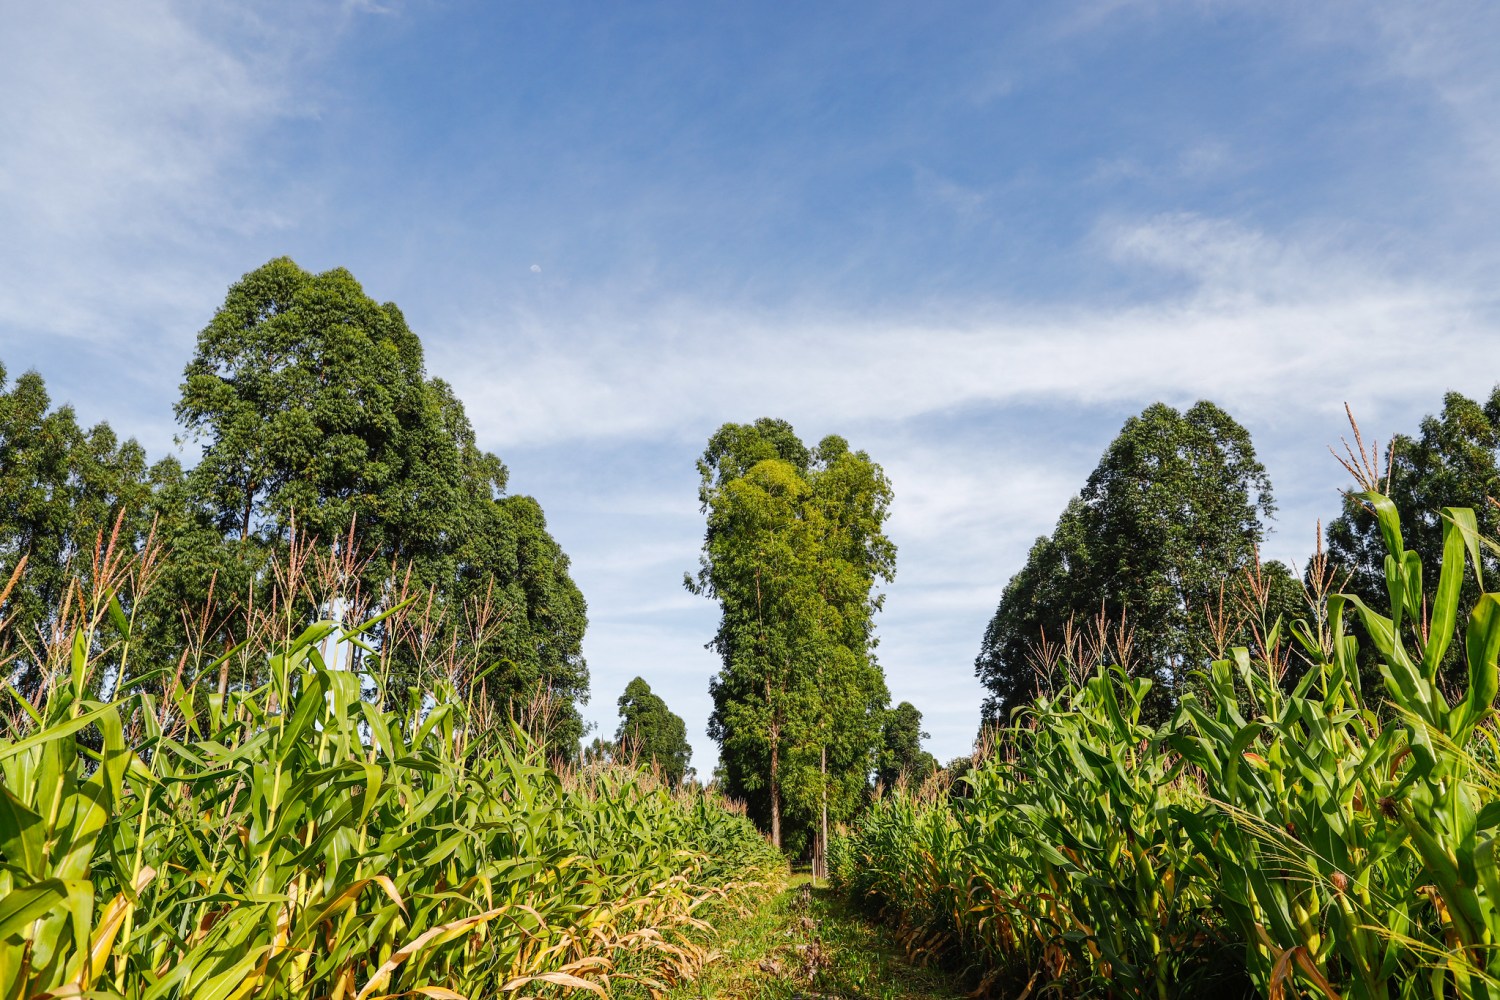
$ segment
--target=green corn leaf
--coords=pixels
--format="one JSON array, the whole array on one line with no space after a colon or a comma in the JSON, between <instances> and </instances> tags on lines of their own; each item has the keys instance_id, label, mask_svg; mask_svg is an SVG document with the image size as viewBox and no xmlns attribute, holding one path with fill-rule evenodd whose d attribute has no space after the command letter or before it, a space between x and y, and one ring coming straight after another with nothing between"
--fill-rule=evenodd
<instances>
[{"instance_id":1,"label":"green corn leaf","mask_svg":"<svg viewBox=\"0 0 1500 1000\"><path fill-rule=\"evenodd\" d=\"M73 700L77 702L82 700L84 696L89 662L89 652L88 639L82 630L75 632L73 636L71 660L71 687Z\"/></svg>"},{"instance_id":2,"label":"green corn leaf","mask_svg":"<svg viewBox=\"0 0 1500 1000\"><path fill-rule=\"evenodd\" d=\"M28 751L66 738L96 722L103 716L115 711L114 705L94 703L94 707L90 708L81 714L48 726L41 731L14 743L0 743L0 761Z\"/></svg>"},{"instance_id":3,"label":"green corn leaf","mask_svg":"<svg viewBox=\"0 0 1500 1000\"><path fill-rule=\"evenodd\" d=\"M1497 674L1497 658L1500 654L1500 595L1483 594L1471 613L1465 639L1465 647L1469 670L1469 689L1455 716L1453 738L1461 743L1467 737L1469 730L1491 711L1496 694L1500 691L1500 678Z\"/></svg>"},{"instance_id":4,"label":"green corn leaf","mask_svg":"<svg viewBox=\"0 0 1500 1000\"><path fill-rule=\"evenodd\" d=\"M1428 643L1424 653L1424 672L1428 679L1435 677L1450 644L1456 625L1465 566L1464 557L1467 540L1465 531L1461 524L1474 524L1473 511L1448 508L1444 510L1443 541L1443 553L1438 586L1432 600Z\"/></svg>"},{"instance_id":5,"label":"green corn leaf","mask_svg":"<svg viewBox=\"0 0 1500 1000\"><path fill-rule=\"evenodd\" d=\"M24 887L13 888L0 897L0 942L6 939L21 940L28 939L31 925L40 918L59 912L64 908L70 896L69 887L62 879L44 879Z\"/></svg>"},{"instance_id":6,"label":"green corn leaf","mask_svg":"<svg viewBox=\"0 0 1500 1000\"><path fill-rule=\"evenodd\" d=\"M111 593L107 605L109 617L122 638L128 641L131 637L131 628L129 620L125 614L119 600L117 593Z\"/></svg>"},{"instance_id":7,"label":"green corn leaf","mask_svg":"<svg viewBox=\"0 0 1500 1000\"><path fill-rule=\"evenodd\" d=\"M1391 500L1383 495L1372 491L1367 491L1355 495L1370 505L1375 516L1387 553L1399 558L1405 550L1402 538L1399 513Z\"/></svg>"},{"instance_id":8,"label":"green corn leaf","mask_svg":"<svg viewBox=\"0 0 1500 1000\"><path fill-rule=\"evenodd\" d=\"M34 879L41 879L50 873L43 871L43 849L46 838L45 824L42 816L20 800L10 789L0 785L0 852L9 864L25 872Z\"/></svg>"},{"instance_id":9,"label":"green corn leaf","mask_svg":"<svg viewBox=\"0 0 1500 1000\"><path fill-rule=\"evenodd\" d=\"M314 722L326 709L325 697L328 689L328 675L326 671L317 671L302 675L302 690L298 693L291 718L283 731L281 739L286 743L294 744L312 730Z\"/></svg>"}]
</instances>

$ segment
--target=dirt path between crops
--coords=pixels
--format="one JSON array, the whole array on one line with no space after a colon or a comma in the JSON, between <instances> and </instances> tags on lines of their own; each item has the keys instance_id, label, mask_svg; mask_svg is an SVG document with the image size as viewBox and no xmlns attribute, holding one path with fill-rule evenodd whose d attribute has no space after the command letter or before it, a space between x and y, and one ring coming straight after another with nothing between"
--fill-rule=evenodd
<instances>
[{"instance_id":1,"label":"dirt path between crops","mask_svg":"<svg viewBox=\"0 0 1500 1000\"><path fill-rule=\"evenodd\" d=\"M721 954L696 981L672 991L669 999L760 1000L960 1000L967 992L956 978L941 971L913 966L887 932L863 919L826 888L814 888L804 876L796 876L789 888L751 917L725 929L716 947Z\"/></svg>"}]
</instances>

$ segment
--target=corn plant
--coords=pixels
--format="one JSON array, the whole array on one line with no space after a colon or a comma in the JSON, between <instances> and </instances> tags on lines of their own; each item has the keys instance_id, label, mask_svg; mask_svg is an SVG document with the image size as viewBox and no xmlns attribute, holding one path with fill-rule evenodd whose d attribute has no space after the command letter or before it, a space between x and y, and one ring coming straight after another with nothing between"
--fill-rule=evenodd
<instances>
[{"instance_id":1,"label":"corn plant","mask_svg":"<svg viewBox=\"0 0 1500 1000\"><path fill-rule=\"evenodd\" d=\"M1259 622L1256 650L1240 648L1211 663L1199 693L1184 697L1172 722L1155 732L1139 725L1138 707L1147 683L1108 669L1037 703L992 759L964 778L971 794L952 803L899 796L881 802L834 846L834 875L845 890L882 908L921 951L972 963L990 988L1162 997L1200 994L1216 976L1215 991L1280 998L1312 993L1332 998L1488 998L1500 996L1500 877L1495 856L1500 828L1500 744L1492 718L1500 650L1500 595L1484 593L1478 536L1472 511L1445 509L1443 562L1429 591L1418 555L1403 546L1398 515L1388 499L1371 489L1364 493L1386 543L1387 611L1335 593L1319 601L1309 622ZM1444 693L1438 675L1458 636L1464 573L1473 572L1482 594L1460 633L1469 682L1461 692ZM1360 688L1360 633L1374 647L1384 698ZM1294 682L1287 680L1287 634L1307 663Z\"/></svg>"},{"instance_id":2,"label":"corn plant","mask_svg":"<svg viewBox=\"0 0 1500 1000\"><path fill-rule=\"evenodd\" d=\"M839 848L836 871L842 885L897 917L918 954L958 956L976 965L986 987L1052 988L1167 997L1221 969L1210 896L1204 886L1179 876L1192 851L1191 841L1170 813L1187 795L1176 785L1171 763L1154 751L1158 734L1139 720L1150 681L1126 679L1119 671L1103 671L1080 686L1035 703L1024 726L1009 733L1001 756L968 775L969 795L950 807L944 802L915 803L908 795L885 800Z\"/></svg>"},{"instance_id":3,"label":"corn plant","mask_svg":"<svg viewBox=\"0 0 1500 1000\"><path fill-rule=\"evenodd\" d=\"M207 685L183 679L180 664L159 697L137 685L109 701L98 699L97 669L128 670L132 623L119 574L91 598L80 591L68 641L54 643L38 698L9 689L14 714L0 738L0 997L116 996L141 1000L306 997L359 1000L406 995L453 998L570 988L607 994L616 980L637 980L657 989L694 974L705 958L706 914L778 886L785 864L743 816L702 792L673 791L634 771L558 773L522 725L452 687L453 669L434 669L429 685L380 702L365 699L360 674L329 666L338 651L359 644L375 659L388 654L373 637L399 635L400 604L354 628L329 619L297 630L285 603L271 606L246 639L195 672ZM260 661L243 676L265 679L255 686L212 686L232 659Z\"/></svg>"},{"instance_id":4,"label":"corn plant","mask_svg":"<svg viewBox=\"0 0 1500 1000\"><path fill-rule=\"evenodd\" d=\"M1425 593L1421 560L1403 546L1398 514L1387 498L1370 491L1362 496L1376 516L1387 550L1386 571L1391 614L1383 615L1352 596L1329 599L1330 635L1318 636L1300 623L1291 629L1313 667L1291 693L1283 694L1266 671L1243 650L1213 666L1214 705L1184 704L1187 723L1172 744L1203 773L1207 800L1197 812L1180 816L1203 850L1206 875L1219 875L1225 913L1241 928L1248 963L1265 991L1278 992L1294 982L1355 997L1495 995L1500 966L1495 937L1500 928L1500 883L1493 874L1493 837L1500 820L1495 781L1474 766L1466 748L1493 707L1500 636L1500 607L1494 594L1482 594L1463 632L1470 684L1452 706L1436 681L1455 634L1463 575L1470 568L1483 589L1477 529L1471 510L1445 509L1444 552L1435 593ZM1359 689L1358 639L1346 629L1346 607L1376 648L1391 718L1382 721ZM1235 709L1236 683L1261 710L1248 720Z\"/></svg>"}]
</instances>

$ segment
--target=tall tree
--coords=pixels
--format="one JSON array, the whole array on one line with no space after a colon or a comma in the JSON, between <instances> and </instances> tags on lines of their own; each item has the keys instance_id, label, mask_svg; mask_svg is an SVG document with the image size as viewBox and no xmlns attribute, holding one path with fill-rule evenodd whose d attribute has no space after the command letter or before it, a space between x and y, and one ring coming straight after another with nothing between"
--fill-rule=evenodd
<instances>
[{"instance_id":1,"label":"tall tree","mask_svg":"<svg viewBox=\"0 0 1500 1000\"><path fill-rule=\"evenodd\" d=\"M53 407L41 375L27 371L9 386L5 370L0 365L0 562L6 575L24 557L27 561L27 571L9 600L10 622L5 638L12 643L18 669L11 672L19 680L35 665L33 654L55 621L72 579L90 573L97 545L110 540L118 523L121 534L116 543L127 548L137 545L151 524L152 475L143 450L134 440L121 441L106 423L84 431L70 406Z\"/></svg>"},{"instance_id":2,"label":"tall tree","mask_svg":"<svg viewBox=\"0 0 1500 1000\"><path fill-rule=\"evenodd\" d=\"M455 527L462 498L457 449L443 427L445 398L426 379L420 342L394 304L376 304L345 269L312 274L281 257L242 277L200 335L175 410L189 437L204 443L191 479L222 533L245 541L285 539L295 520L303 531L329 542L342 538L354 523L358 549L384 556L397 553L427 569Z\"/></svg>"},{"instance_id":3,"label":"tall tree","mask_svg":"<svg viewBox=\"0 0 1500 1000\"><path fill-rule=\"evenodd\" d=\"M1443 507L1468 507L1474 511L1482 536L1492 538L1500 534L1500 511L1489 498L1500 497L1500 389L1498 385L1483 404L1456 392L1446 393L1441 413L1424 417L1415 437L1398 433L1391 439L1385 491L1401 514L1403 541L1408 550L1417 552L1430 579L1435 579L1442 557ZM1386 598L1385 550L1372 513L1357 499L1346 495L1340 515L1327 526L1329 557L1347 591L1377 605ZM1439 676L1444 683L1459 690L1468 681L1462 665L1461 642L1452 647ZM1458 622L1464 622L1479 596L1478 584L1465 574ZM1500 572L1500 560L1487 548L1480 553L1488 573ZM1384 690L1377 676L1372 676L1366 690Z\"/></svg>"},{"instance_id":4,"label":"tall tree","mask_svg":"<svg viewBox=\"0 0 1500 1000\"><path fill-rule=\"evenodd\" d=\"M432 593L443 628L461 628L476 605L498 629L469 629L470 662L497 665L482 680L487 694L515 705L550 695L545 734L555 753L574 758L583 728L575 704L587 697L587 669L580 649L587 609L569 574L569 560L549 533L540 506L530 497L506 495L508 472L499 458L480 449L462 404L446 383L426 375L421 344L395 305L376 303L343 268L313 275L282 257L248 274L230 288L224 303L200 334L176 411L190 438L202 442L201 458L186 478L182 525L191 548L230 568L239 589L255 579L268 556L284 549L292 531L352 550L365 594L378 594L393 566L406 575L407 588ZM233 558L214 552L204 526L235 542ZM200 575L179 582L183 594L204 594L207 581ZM407 674L393 678L400 685L417 679Z\"/></svg>"},{"instance_id":5,"label":"tall tree","mask_svg":"<svg viewBox=\"0 0 1500 1000\"><path fill-rule=\"evenodd\" d=\"M882 726L882 737L876 776L878 782L888 788L894 787L903 776L909 781L921 781L940 767L934 756L922 749L921 741L931 737L921 729L922 713L909 702L904 701L884 714Z\"/></svg>"},{"instance_id":6,"label":"tall tree","mask_svg":"<svg viewBox=\"0 0 1500 1000\"><path fill-rule=\"evenodd\" d=\"M671 785L679 785L687 774L692 749L686 738L686 727L682 718L671 711L661 697L653 692L643 678L637 676L627 686L617 702L621 721L613 744L618 753L644 761L654 762Z\"/></svg>"},{"instance_id":7,"label":"tall tree","mask_svg":"<svg viewBox=\"0 0 1500 1000\"><path fill-rule=\"evenodd\" d=\"M863 452L851 452L843 439L831 435L809 451L785 421L764 418L750 425L726 424L712 436L699 465L701 506L708 520L698 575L684 580L690 590L717 599L721 610L720 626L710 646L720 654L722 667L711 683L714 708L708 729L720 746L728 792L747 799L752 815L770 830L774 842L796 849L803 843L824 806L836 819L853 813L873 766L880 721L888 696L875 655L874 615L883 603L874 586L894 576L895 548L882 531L892 494L883 470Z\"/></svg>"},{"instance_id":8,"label":"tall tree","mask_svg":"<svg viewBox=\"0 0 1500 1000\"><path fill-rule=\"evenodd\" d=\"M983 639L975 670L990 692L983 710L987 719L1003 719L1037 694L1037 651L1060 640L1069 629L1102 614L1107 621L1126 622L1134 642L1128 644L1135 669L1156 681L1151 709L1162 718L1188 680L1189 672L1214 644L1207 614L1230 581L1254 563L1256 550L1274 508L1268 476L1256 457L1248 432L1215 404L1201 400L1184 413L1159 403L1128 419L1077 497L1069 501L1052 535L1037 538L1022 569L1009 582Z\"/></svg>"}]
</instances>

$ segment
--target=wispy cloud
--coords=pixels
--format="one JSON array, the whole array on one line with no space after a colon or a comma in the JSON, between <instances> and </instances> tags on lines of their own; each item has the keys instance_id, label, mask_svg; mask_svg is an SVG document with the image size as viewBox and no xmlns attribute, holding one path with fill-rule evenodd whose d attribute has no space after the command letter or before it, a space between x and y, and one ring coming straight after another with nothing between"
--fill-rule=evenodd
<instances>
[{"instance_id":1,"label":"wispy cloud","mask_svg":"<svg viewBox=\"0 0 1500 1000\"><path fill-rule=\"evenodd\" d=\"M713 611L680 589L700 537L691 461L718 423L776 413L810 436L837 430L887 465L898 490L891 530L903 553L882 629L893 691L920 703L946 756L967 742L978 697L968 666L1000 588L1084 477L1123 417L1154 400L1215 399L1252 427L1283 499L1287 554L1304 549L1313 516L1327 512L1324 468L1345 399L1382 434L1407 427L1449 387L1482 394L1494 376L1481 365L1500 331L1491 215L1500 204L1500 11L1481 2L1333 4L1112 0L976 22L963 32L945 15L911 22L892 4L852 39L835 17L695 23L681 35L675 9L581 23L548 7L495 15L486 4L424 5L422 18L381 0L9 5L0 49L0 360L41 365L57 391L160 448L171 436L167 403L195 333L236 275L283 251L311 266L351 265L378 299L396 298L427 342L430 370L455 382L485 442L514 464L513 488L542 498L594 609L595 716L612 729L612 698L633 674L648 673L701 736ZM1253 85L1227 73L1207 97L1178 61L1184 42L1208 41L1237 68L1264 71ZM453 25L482 24L513 58L454 43ZM357 23L373 27L343 64L336 57ZM1249 40L1218 30L1231 14L1261 32Z\"/></svg>"},{"instance_id":2,"label":"wispy cloud","mask_svg":"<svg viewBox=\"0 0 1500 1000\"><path fill-rule=\"evenodd\" d=\"M244 233L278 225L276 209L248 196L244 157L252 156L262 129L290 110L290 98L273 69L219 43L164 1L94 5L45 4L11 8L0 46L0 136L0 228L8 233L0 258L8 279L0 289L0 327L104 343L118 336L121 312L157 316L175 313L195 287L193 260L207 235ZM162 267L163 254L179 266Z\"/></svg>"},{"instance_id":3,"label":"wispy cloud","mask_svg":"<svg viewBox=\"0 0 1500 1000\"><path fill-rule=\"evenodd\" d=\"M436 354L434 363L451 372L487 439L507 443L686 434L695 439L725 414L775 412L807 422L898 420L970 404L1008 404L1041 400L1090 404L1208 394L1256 414L1267 408L1336 406L1346 398L1373 405L1388 397L1438 393L1463 371L1452 359L1493 342L1498 323L1488 291L1445 282L1441 276L1402 273L1381 259L1320 239L1291 242L1225 219L1170 215L1100 226L1094 244L1116 267L1174 288L1145 303L1011 307L991 302L944 320L813 312L801 315L728 312L711 304L682 300L644 312L551 317L551 339L512 335L508 325L455 337L463 356ZM1413 351L1413 336L1421 336L1425 350Z\"/></svg>"},{"instance_id":4,"label":"wispy cloud","mask_svg":"<svg viewBox=\"0 0 1500 1000\"><path fill-rule=\"evenodd\" d=\"M1472 366L1500 333L1489 291L1421 272L1346 242L1339 231L1289 239L1230 219L1174 213L1102 222L1083 248L1130 283L1157 289L1142 301L1021 307L990 302L925 321L850 313L744 313L684 300L650 310L592 311L551 327L552 338L508 335L504 326L457 336L463 358L439 349L432 363L453 375L486 440L590 452L634 440L671 441L684 468L709 432L722 421L770 414L788 418L808 437L836 429L884 463L897 488L890 532L902 550L881 628L881 651L895 697L919 702L945 756L964 751L980 692L968 669L1005 582L1083 481L1124 416L1160 398L1179 405L1210 397L1250 426L1280 491L1283 513L1267 555L1300 560L1311 546L1314 520L1332 513L1337 475L1322 446L1336 439L1345 400L1383 433L1408 426L1448 388L1484 393L1495 375ZM589 546L611 568L592 584L603 600L642 610L642 620L684 613L667 595L681 577L662 543L650 579L628 572L639 543L596 541ZM590 651L601 693L624 685L629 650L606 622ZM695 538L688 479L682 477L673 523L635 521L625 536ZM677 637L658 648L682 671L715 669L713 657ZM596 703L591 716L608 725L610 707Z\"/></svg>"},{"instance_id":5,"label":"wispy cloud","mask_svg":"<svg viewBox=\"0 0 1500 1000\"><path fill-rule=\"evenodd\" d=\"M0 228L0 356L9 367L39 366L59 398L78 403L87 420L106 418L143 437L157 454L171 439L169 404L194 337L232 279L283 248L282 237L317 212L319 194L291 167L300 156L286 140L288 129L307 126L320 111L315 72L360 11L335 3L192 4L175 0L131 0L121 3L8 5L0 38ZM101 384L113 387L114 405L99 406Z\"/></svg>"},{"instance_id":6,"label":"wispy cloud","mask_svg":"<svg viewBox=\"0 0 1500 1000\"><path fill-rule=\"evenodd\" d=\"M1494 40L1500 33L1500 8L1480 0L1440 0L1420 5L1391 2L1372 4L1363 10L1377 36L1378 49L1389 71L1431 88L1453 112L1475 151L1492 168L1500 167L1500 65L1496 62ZM1348 30L1347 20L1342 26L1322 21L1330 35Z\"/></svg>"}]
</instances>

